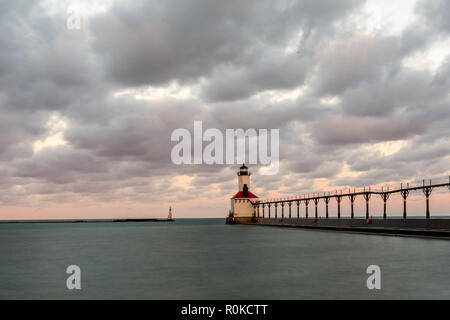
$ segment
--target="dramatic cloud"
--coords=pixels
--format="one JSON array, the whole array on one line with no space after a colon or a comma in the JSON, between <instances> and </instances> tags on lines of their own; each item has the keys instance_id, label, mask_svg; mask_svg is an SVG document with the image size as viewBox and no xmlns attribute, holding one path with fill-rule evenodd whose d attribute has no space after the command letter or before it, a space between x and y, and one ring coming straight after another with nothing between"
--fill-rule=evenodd
<instances>
[{"instance_id":1,"label":"dramatic cloud","mask_svg":"<svg viewBox=\"0 0 450 320\"><path fill-rule=\"evenodd\" d=\"M449 175L450 67L449 1L302 0L252 1L77 1L77 6L69 1L3 1L0 5L0 115L0 202L2 218L162 216L171 204L178 216L224 216L228 209L228 198L236 189L236 166L214 165L174 165L169 157L174 143L169 140L174 129L183 128L192 131L194 120L202 120L205 128L280 129L280 172L274 176L260 176L257 166L253 166L253 189L259 196L272 197ZM67 29L67 18L76 13L81 13L81 29Z\"/></svg>"},{"instance_id":2,"label":"dramatic cloud","mask_svg":"<svg viewBox=\"0 0 450 320\"><path fill-rule=\"evenodd\" d=\"M324 144L329 144L333 145L342 144L349 144L369 142L374 142L398 140L405 139L412 135L425 132L423 123L413 123L399 119L382 119L360 118L349 117L347 118L336 117L317 122L315 130L318 142Z\"/></svg>"},{"instance_id":3,"label":"dramatic cloud","mask_svg":"<svg viewBox=\"0 0 450 320\"><path fill-rule=\"evenodd\" d=\"M424 16L426 23L441 30L445 32L450 32L450 21L448 18L448 13L450 10L450 3L445 0L436 0L431 3L423 1L419 2L417 6L417 12Z\"/></svg>"}]
</instances>

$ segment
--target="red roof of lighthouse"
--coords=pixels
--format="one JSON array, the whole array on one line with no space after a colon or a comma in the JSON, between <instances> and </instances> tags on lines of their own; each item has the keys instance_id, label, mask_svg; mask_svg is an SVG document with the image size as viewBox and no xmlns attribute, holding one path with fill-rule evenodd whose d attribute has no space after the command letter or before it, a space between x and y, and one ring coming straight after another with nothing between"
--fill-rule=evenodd
<instances>
[{"instance_id":1,"label":"red roof of lighthouse","mask_svg":"<svg viewBox=\"0 0 450 320\"><path fill-rule=\"evenodd\" d=\"M243 191L241 191L239 192L232 197L232 199L239 198L258 198L258 197L249 191L248 192L248 197L245 197Z\"/></svg>"}]
</instances>

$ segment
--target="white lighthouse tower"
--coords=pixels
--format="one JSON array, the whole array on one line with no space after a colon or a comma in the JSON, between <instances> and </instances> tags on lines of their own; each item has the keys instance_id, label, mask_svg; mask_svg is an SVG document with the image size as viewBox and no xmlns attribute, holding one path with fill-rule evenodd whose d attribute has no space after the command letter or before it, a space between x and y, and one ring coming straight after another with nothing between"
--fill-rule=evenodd
<instances>
[{"instance_id":1,"label":"white lighthouse tower","mask_svg":"<svg viewBox=\"0 0 450 320\"><path fill-rule=\"evenodd\" d=\"M258 201L258 197L251 192L250 191L250 174L247 167L243 164L240 168L239 172L237 173L238 177L238 192L231 199L231 215L234 222L248 222L252 220L254 216L258 217L259 213L257 209L252 205Z\"/></svg>"}]
</instances>

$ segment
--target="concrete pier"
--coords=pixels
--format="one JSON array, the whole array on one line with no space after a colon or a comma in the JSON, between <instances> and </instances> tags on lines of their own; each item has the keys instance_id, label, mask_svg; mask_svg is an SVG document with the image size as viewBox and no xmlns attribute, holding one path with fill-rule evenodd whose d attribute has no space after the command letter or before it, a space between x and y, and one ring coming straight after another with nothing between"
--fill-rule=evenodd
<instances>
[{"instance_id":1,"label":"concrete pier","mask_svg":"<svg viewBox=\"0 0 450 320\"><path fill-rule=\"evenodd\" d=\"M299 219L276 219L260 218L255 222L248 221L241 224L260 226L285 227L310 229L311 230L324 230L346 232L368 233L388 235L424 237L450 239L450 219L373 219L370 223L365 219L338 219L334 218L326 219L307 219L303 218Z\"/></svg>"},{"instance_id":2,"label":"concrete pier","mask_svg":"<svg viewBox=\"0 0 450 320\"><path fill-rule=\"evenodd\" d=\"M355 188L346 190L340 190L301 195L272 199L260 199L249 191L250 175L247 168L244 164L238 173L239 191L231 200L231 208L226 220L226 224L241 224L265 226L286 227L322 230L367 233L409 236L432 237L450 239L450 219L431 219L430 208L430 196L435 189L440 188L450 189L450 176L440 183L432 183L432 180L423 180L421 185L400 184L400 188L386 188L376 189L369 186L359 190ZM421 218L408 218L407 211L407 200L410 192L422 191L426 200L426 210ZM388 216L387 202L392 194L399 194L403 199L403 213L402 218L396 219ZM370 199L378 195L383 201L383 217L374 219L370 218ZM365 218L355 218L355 200L361 196L365 202ZM350 218L342 218L341 205L344 199L350 199ZM329 218L329 202L334 198L337 203L337 218ZM325 218L319 217L319 206L323 201L325 205ZM312 202L314 206L314 215L313 220L309 215L309 206ZM292 206L296 206L296 218L292 213ZM300 218L301 206L304 206L304 214ZM274 207L274 214L270 211Z\"/></svg>"}]
</instances>

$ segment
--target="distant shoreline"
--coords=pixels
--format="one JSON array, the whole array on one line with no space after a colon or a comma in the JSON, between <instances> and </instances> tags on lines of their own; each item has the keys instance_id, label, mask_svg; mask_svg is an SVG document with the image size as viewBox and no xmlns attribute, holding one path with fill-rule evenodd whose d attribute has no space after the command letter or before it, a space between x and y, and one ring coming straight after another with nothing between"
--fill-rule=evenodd
<instances>
[{"instance_id":1,"label":"distant shoreline","mask_svg":"<svg viewBox=\"0 0 450 320\"><path fill-rule=\"evenodd\" d=\"M125 219L119 219L97 220L86 219L66 220L58 220L60 219L49 220L0 220L0 224L7 224L30 223L100 223L133 222L173 222L176 220L172 219L146 218L138 219L140 218L129 218Z\"/></svg>"}]
</instances>

